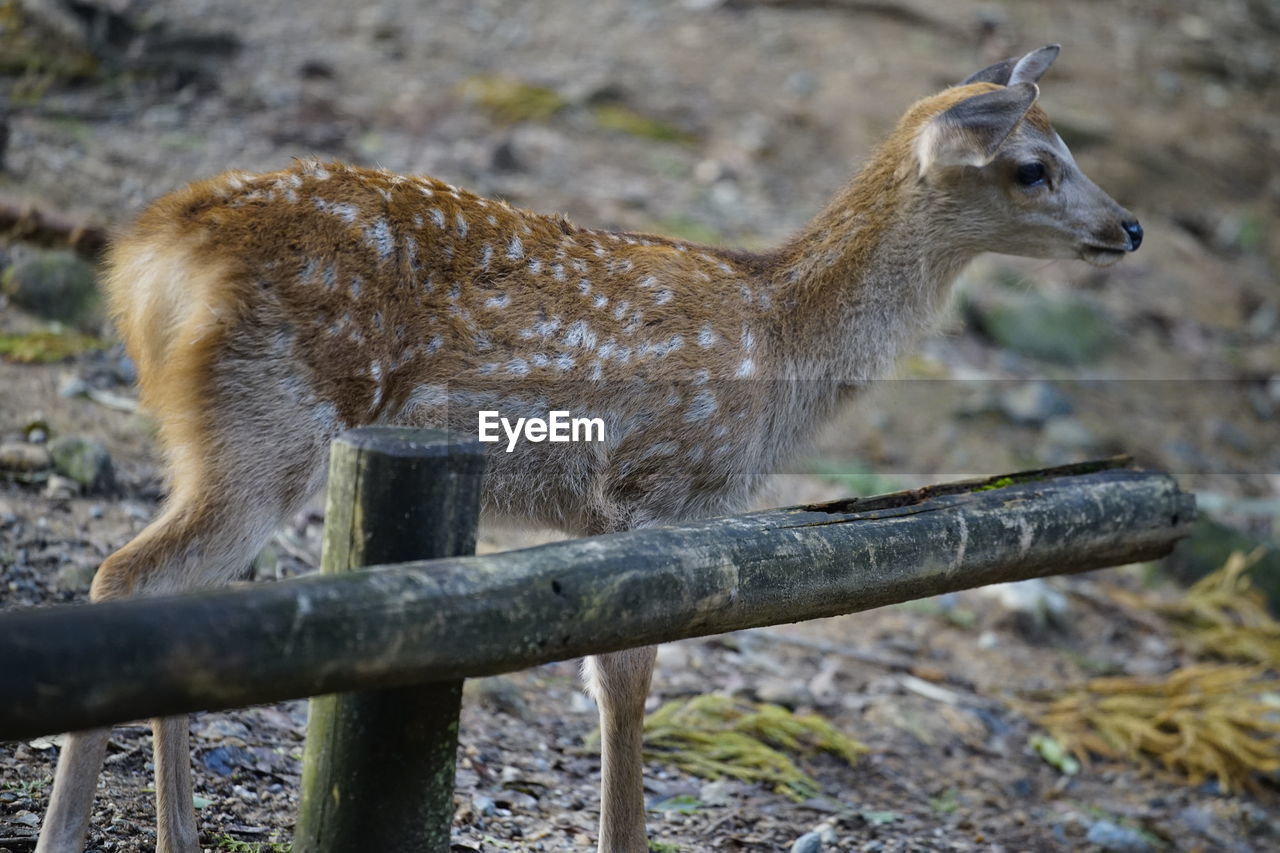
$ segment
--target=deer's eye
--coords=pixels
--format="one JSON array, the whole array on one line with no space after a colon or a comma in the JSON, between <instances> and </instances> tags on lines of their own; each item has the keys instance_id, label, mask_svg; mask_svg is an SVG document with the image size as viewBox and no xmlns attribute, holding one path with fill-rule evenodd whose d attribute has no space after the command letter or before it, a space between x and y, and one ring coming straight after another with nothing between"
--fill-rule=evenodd
<instances>
[{"instance_id":1,"label":"deer's eye","mask_svg":"<svg viewBox=\"0 0 1280 853\"><path fill-rule=\"evenodd\" d=\"M1015 176L1018 183L1024 186L1035 186L1044 183L1046 176L1046 170L1045 165L1041 162L1037 161L1019 165Z\"/></svg>"}]
</instances>

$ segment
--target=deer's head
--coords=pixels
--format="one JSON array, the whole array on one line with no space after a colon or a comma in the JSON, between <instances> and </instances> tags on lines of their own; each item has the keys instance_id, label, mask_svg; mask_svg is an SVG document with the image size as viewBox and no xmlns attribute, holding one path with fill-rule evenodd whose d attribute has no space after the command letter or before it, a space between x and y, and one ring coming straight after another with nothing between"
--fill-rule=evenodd
<instances>
[{"instance_id":1,"label":"deer's head","mask_svg":"<svg viewBox=\"0 0 1280 853\"><path fill-rule=\"evenodd\" d=\"M915 163L917 181L944 218L934 226L947 229L953 239L959 234L975 250L1044 258L1079 258L1098 266L1108 266L1141 245L1143 232L1134 215L1114 201L1083 173L1037 101L1038 82L1059 52L1058 45L1051 45L978 71L961 84L916 105Z\"/></svg>"}]
</instances>

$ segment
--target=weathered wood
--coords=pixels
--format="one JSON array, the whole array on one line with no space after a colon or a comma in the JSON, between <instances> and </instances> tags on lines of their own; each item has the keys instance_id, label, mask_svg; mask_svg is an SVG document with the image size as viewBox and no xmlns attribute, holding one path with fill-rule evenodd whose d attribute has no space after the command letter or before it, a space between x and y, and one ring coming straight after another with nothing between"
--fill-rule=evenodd
<instances>
[{"instance_id":1,"label":"weathered wood","mask_svg":"<svg viewBox=\"0 0 1280 853\"><path fill-rule=\"evenodd\" d=\"M448 853L453 812L453 788L462 684L461 678L447 681L317 697L311 701L302 782L302 794L293 848L300 853L358 850ZM480 507L484 451L477 442L453 440L441 431L366 428L346 432L331 448L322 574L337 575L372 565L473 554Z\"/></svg>"},{"instance_id":2,"label":"weathered wood","mask_svg":"<svg viewBox=\"0 0 1280 853\"><path fill-rule=\"evenodd\" d=\"M508 553L406 564L343 576L325 576L194 596L15 612L0 618L0 739L93 727L140 717L231 707L339 691L484 675L618 648L847 613L996 582L1086 570L1161 557L1190 529L1195 501L1168 475L1102 465L1005 478L745 515L555 544Z\"/></svg>"},{"instance_id":3,"label":"weathered wood","mask_svg":"<svg viewBox=\"0 0 1280 853\"><path fill-rule=\"evenodd\" d=\"M22 203L6 197L0 197L0 237L47 247L68 247L90 260L97 260L109 241L109 234L105 228L91 223L78 221L58 214L40 210L33 205Z\"/></svg>"}]
</instances>

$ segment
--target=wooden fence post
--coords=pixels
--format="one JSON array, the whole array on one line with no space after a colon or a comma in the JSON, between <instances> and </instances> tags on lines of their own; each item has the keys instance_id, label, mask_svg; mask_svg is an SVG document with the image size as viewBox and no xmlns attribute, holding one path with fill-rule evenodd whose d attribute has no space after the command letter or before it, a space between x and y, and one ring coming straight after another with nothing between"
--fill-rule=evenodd
<instances>
[{"instance_id":1,"label":"wooden fence post","mask_svg":"<svg viewBox=\"0 0 1280 853\"><path fill-rule=\"evenodd\" d=\"M322 696L311 700L303 769L301 801L293 848L296 853L341 853L363 850L391 853L448 853L450 846L458 724L463 681L454 681ZM346 572L373 565L474 554L484 460L480 444L435 430L364 428L345 433L332 444L322 573ZM362 625L353 623L348 630L360 633Z\"/></svg>"}]
</instances>

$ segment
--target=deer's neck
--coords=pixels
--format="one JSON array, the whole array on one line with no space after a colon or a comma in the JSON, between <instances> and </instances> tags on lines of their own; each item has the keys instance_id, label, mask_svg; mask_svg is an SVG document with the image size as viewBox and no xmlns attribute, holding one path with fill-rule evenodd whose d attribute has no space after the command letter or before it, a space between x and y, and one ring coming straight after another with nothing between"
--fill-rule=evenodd
<instances>
[{"instance_id":1,"label":"deer's neck","mask_svg":"<svg viewBox=\"0 0 1280 853\"><path fill-rule=\"evenodd\" d=\"M793 378L844 383L885 377L900 354L932 324L946 300L951 282L977 252L956 239L957 231L942 223L937 199L914 180L914 169L901 169L903 146L891 140L850 184L807 227L780 250L773 271L781 303L787 306L779 341L782 369Z\"/></svg>"}]
</instances>

